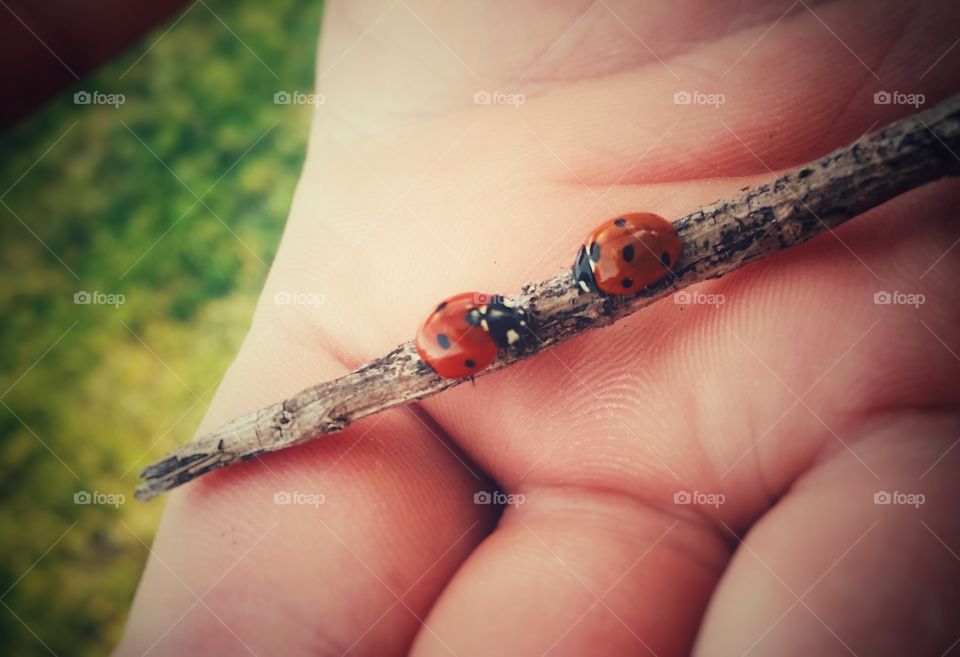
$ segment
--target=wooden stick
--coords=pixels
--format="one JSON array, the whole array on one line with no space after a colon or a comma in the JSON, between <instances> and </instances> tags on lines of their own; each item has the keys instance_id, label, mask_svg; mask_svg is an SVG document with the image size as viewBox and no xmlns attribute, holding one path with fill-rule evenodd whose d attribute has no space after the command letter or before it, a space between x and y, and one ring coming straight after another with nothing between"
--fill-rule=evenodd
<instances>
[{"instance_id":1,"label":"wooden stick","mask_svg":"<svg viewBox=\"0 0 960 657\"><path fill-rule=\"evenodd\" d=\"M679 219L675 224L683 243L683 254L674 266L674 275L630 297L601 297L579 291L568 269L545 281L527 283L512 301L527 309L535 339L523 340L524 346L506 351L478 377L573 337L610 324L686 286L716 278L757 259L800 244L900 194L942 177L960 174L960 96L955 96L924 112L906 118L763 185L750 188ZM145 500L215 469L337 432L358 420L393 407L430 396L464 382L439 378L420 360L412 342L403 343L385 355L340 378L312 386L291 397L239 418L181 448L146 468L135 496ZM578 244L570 243L571 264Z\"/></svg>"}]
</instances>

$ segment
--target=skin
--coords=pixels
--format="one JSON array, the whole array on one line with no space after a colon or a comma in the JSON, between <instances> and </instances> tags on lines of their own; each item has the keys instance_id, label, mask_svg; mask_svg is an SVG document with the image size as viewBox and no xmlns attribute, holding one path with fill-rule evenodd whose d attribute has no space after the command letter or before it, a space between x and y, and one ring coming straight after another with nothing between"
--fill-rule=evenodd
<instances>
[{"instance_id":1,"label":"skin","mask_svg":"<svg viewBox=\"0 0 960 657\"><path fill-rule=\"evenodd\" d=\"M376 655L604 655L941 655L956 647L960 596L960 519L958 513L960 326L955 282L960 274L959 184L946 180L909 193L830 234L698 288L723 305L662 303L537 357L420 403L378 415L333 436L216 473L172 493L117 655L247 654ZM925 94L928 105L957 91L960 49L931 66L957 38L958 6L943 2L807 3L785 14L790 2L598 3L562 37L590 3L418 3L400 4L334 2L328 8L319 51L318 84L327 99L315 122L301 184L248 338L212 403L200 433L319 380L336 377L409 338L440 299L470 288L510 291L569 266L584 235L615 214L646 209L671 218L834 149L915 108L871 102L877 89ZM322 292L325 306L275 305L272 296L283 289ZM472 94L481 89L524 92L522 106L473 104ZM722 106L672 104L677 90L724 93ZM324 504L274 505L276 491L322 493ZM924 294L920 306L873 303L878 290ZM497 488L516 496L508 506L474 504L474 493ZM921 505L873 503L878 491L923 494ZM698 504L675 504L681 491L701 493Z\"/></svg>"}]
</instances>

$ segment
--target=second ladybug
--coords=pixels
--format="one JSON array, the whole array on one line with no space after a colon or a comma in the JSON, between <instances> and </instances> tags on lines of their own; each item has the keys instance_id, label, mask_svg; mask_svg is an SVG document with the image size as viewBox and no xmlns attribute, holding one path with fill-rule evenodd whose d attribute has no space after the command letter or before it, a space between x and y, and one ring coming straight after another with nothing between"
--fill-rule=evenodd
<instances>
[{"instance_id":1,"label":"second ladybug","mask_svg":"<svg viewBox=\"0 0 960 657\"><path fill-rule=\"evenodd\" d=\"M578 285L586 292L599 292L610 295L624 295L634 293L652 284L666 275L680 256L682 243L672 224L660 216L650 213L629 213L605 222L595 229L580 248L573 269L573 275Z\"/></svg>"},{"instance_id":2,"label":"second ladybug","mask_svg":"<svg viewBox=\"0 0 960 657\"><path fill-rule=\"evenodd\" d=\"M420 358L443 378L460 378L470 376L481 370L494 361L500 348L506 348L519 342L527 326L526 315L523 310L506 304L500 296L468 292L451 297L440 303L424 322L417 335L416 346Z\"/></svg>"}]
</instances>

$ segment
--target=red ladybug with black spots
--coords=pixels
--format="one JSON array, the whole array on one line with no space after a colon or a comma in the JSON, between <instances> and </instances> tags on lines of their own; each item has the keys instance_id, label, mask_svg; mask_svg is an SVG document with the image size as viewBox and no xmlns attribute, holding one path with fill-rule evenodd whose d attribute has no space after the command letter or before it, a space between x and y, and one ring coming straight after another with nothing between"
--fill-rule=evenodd
<instances>
[{"instance_id":1,"label":"red ladybug with black spots","mask_svg":"<svg viewBox=\"0 0 960 657\"><path fill-rule=\"evenodd\" d=\"M461 378L473 375L494 361L500 349L509 347L520 342L527 328L526 312L507 304L500 296L468 292L451 297L439 304L423 323L416 338L416 347L420 358L440 376L446 378Z\"/></svg>"},{"instance_id":2,"label":"red ladybug with black spots","mask_svg":"<svg viewBox=\"0 0 960 657\"><path fill-rule=\"evenodd\" d=\"M595 229L581 247L573 267L573 275L580 288L586 292L598 292L609 295L621 295L632 294L654 283L667 274L680 256L682 243L672 224L660 216L650 213L629 213L605 222Z\"/></svg>"}]
</instances>

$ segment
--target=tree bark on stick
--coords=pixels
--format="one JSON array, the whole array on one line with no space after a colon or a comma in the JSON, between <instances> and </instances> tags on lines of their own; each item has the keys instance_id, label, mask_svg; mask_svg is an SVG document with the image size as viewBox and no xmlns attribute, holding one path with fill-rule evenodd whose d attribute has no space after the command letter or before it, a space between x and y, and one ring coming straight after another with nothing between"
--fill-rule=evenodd
<instances>
[{"instance_id":1,"label":"tree bark on stick","mask_svg":"<svg viewBox=\"0 0 960 657\"><path fill-rule=\"evenodd\" d=\"M547 280L529 283L511 300L528 311L532 334L517 347L502 351L497 360L477 376L487 374L578 335L605 326L687 286L721 276L752 261L805 242L898 195L940 178L960 174L960 96L955 96L926 111L898 121L847 146L759 186L746 188L736 195L700 209L674 222L684 247L672 275L630 297L604 297L580 291L568 269ZM142 471L136 497L146 500L210 471L340 431L353 422L378 412L430 396L465 381L438 378L420 359L412 342L407 342L347 375L309 387L286 399L239 418L179 448ZM571 263L578 245L571 243Z\"/></svg>"}]
</instances>

